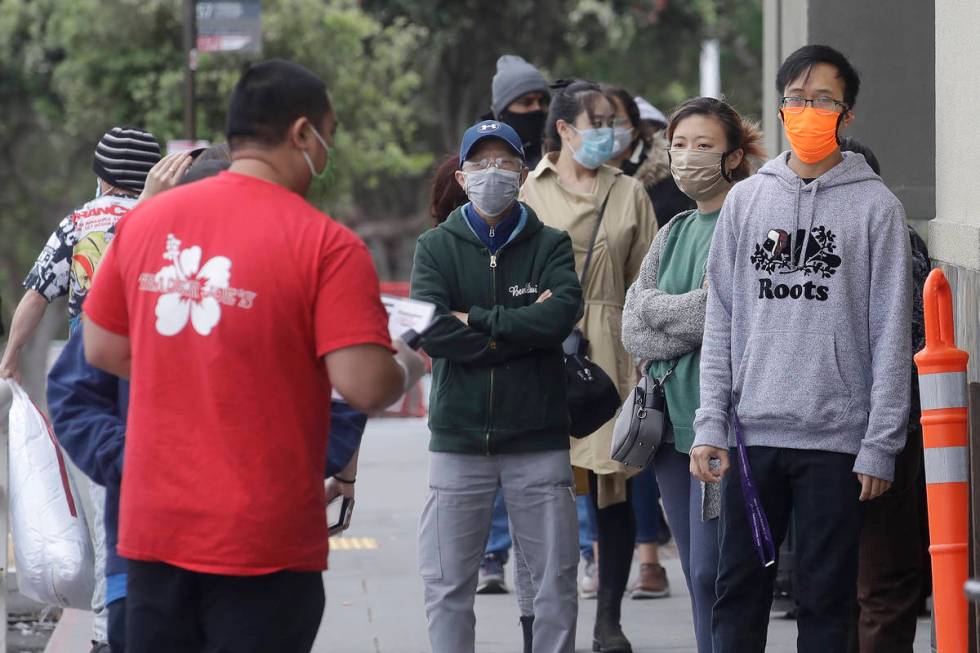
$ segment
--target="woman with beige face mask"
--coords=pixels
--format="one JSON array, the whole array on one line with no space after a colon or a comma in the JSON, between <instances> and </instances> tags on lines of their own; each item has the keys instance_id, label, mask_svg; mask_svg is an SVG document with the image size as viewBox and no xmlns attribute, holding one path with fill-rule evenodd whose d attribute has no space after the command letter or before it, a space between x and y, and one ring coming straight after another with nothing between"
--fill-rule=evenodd
<instances>
[{"instance_id":1,"label":"woman with beige face mask","mask_svg":"<svg viewBox=\"0 0 980 653\"><path fill-rule=\"evenodd\" d=\"M689 453L694 439L693 420L699 401L699 366L706 305L705 272L714 229L726 197L733 184L751 174L749 158L764 158L759 129L722 101L702 96L685 102L673 115L666 133L670 144L671 172L679 188L696 203L697 209L679 214L659 231L644 261L638 278L628 291L623 317L623 342L628 352L646 361L645 373L664 382L669 428L653 462L669 524L674 534L690 594L699 653L711 653L711 612L715 599L715 583L718 564L718 512L720 505L719 486L704 487L689 474Z\"/></svg>"}]
</instances>

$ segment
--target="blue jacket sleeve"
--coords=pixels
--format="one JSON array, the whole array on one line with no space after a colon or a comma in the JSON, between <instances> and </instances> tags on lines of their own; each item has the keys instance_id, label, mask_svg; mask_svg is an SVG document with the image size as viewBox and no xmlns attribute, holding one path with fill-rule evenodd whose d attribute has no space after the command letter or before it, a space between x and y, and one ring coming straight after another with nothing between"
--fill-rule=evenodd
<instances>
[{"instance_id":1,"label":"blue jacket sleeve","mask_svg":"<svg viewBox=\"0 0 980 653\"><path fill-rule=\"evenodd\" d=\"M126 423L125 415L128 390L118 378L91 366L85 361L81 326L72 335L49 374L47 398L55 434L61 445L75 464L94 481L101 485L118 485L121 481Z\"/></svg>"}]
</instances>

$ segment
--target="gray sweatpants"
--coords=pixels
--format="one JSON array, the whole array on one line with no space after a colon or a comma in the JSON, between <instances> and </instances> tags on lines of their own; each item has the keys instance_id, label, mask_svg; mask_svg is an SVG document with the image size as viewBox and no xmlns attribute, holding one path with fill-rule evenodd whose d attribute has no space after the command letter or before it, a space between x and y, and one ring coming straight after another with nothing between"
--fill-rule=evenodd
<instances>
[{"instance_id":1,"label":"gray sweatpants","mask_svg":"<svg viewBox=\"0 0 980 653\"><path fill-rule=\"evenodd\" d=\"M431 452L430 456L429 491L420 521L419 542L420 571L424 582L429 636L432 653L473 653L475 649L475 616L473 608L479 568L489 530L495 493L499 486L503 491L515 544L528 566L534 591L534 653L573 653L577 616L577 590L578 543L577 518L569 454L568 450L485 456Z\"/></svg>"}]
</instances>

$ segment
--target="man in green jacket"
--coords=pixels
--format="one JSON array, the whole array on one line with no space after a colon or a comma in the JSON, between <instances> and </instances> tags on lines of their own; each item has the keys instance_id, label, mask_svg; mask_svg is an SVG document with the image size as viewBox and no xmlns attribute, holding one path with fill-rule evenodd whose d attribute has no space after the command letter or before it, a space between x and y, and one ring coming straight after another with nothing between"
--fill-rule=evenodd
<instances>
[{"instance_id":1,"label":"man in green jacket","mask_svg":"<svg viewBox=\"0 0 980 653\"><path fill-rule=\"evenodd\" d=\"M474 597L496 490L501 487L510 515L515 547L529 567L535 586L533 637L535 653L573 653L576 621L577 524L568 443L568 415L561 344L581 316L581 290L575 271L571 241L565 233L544 226L531 209L517 201L517 192L527 173L520 138L510 126L493 120L476 124L464 134L460 150L461 169L455 175L471 201L418 240L412 279L412 297L436 304L438 314L422 345L433 360L433 381L430 402L430 489L421 519L418 542L432 653L473 653L475 644Z\"/></svg>"}]
</instances>

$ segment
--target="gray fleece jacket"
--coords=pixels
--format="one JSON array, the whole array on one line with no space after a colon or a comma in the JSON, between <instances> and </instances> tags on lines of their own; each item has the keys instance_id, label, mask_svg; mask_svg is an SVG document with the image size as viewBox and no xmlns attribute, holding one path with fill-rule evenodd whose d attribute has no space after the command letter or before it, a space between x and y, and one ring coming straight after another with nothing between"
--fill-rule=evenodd
<instances>
[{"instance_id":1,"label":"gray fleece jacket","mask_svg":"<svg viewBox=\"0 0 980 653\"><path fill-rule=\"evenodd\" d=\"M707 290L699 289L680 295L670 294L659 289L658 284L660 261L670 233L675 223L691 215L689 210L677 215L659 230L643 262L638 276L627 292L622 322L622 340L626 350L638 358L650 361L671 361L701 347L704 325Z\"/></svg>"},{"instance_id":2,"label":"gray fleece jacket","mask_svg":"<svg viewBox=\"0 0 980 653\"><path fill-rule=\"evenodd\" d=\"M700 408L695 415L695 445L734 446L734 432L729 428L732 400L748 445L829 451L857 455L853 471L892 481L895 457L904 447L909 404L910 326L912 297L910 248L903 207L859 154L845 153L843 162L807 185L787 166L788 151L765 165L757 174L737 184L728 195L714 233L708 269L708 297L700 373Z\"/></svg>"}]
</instances>

